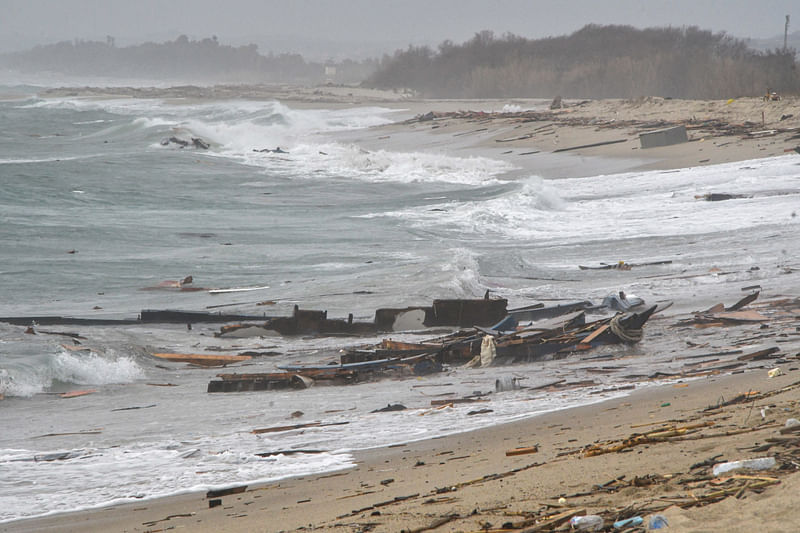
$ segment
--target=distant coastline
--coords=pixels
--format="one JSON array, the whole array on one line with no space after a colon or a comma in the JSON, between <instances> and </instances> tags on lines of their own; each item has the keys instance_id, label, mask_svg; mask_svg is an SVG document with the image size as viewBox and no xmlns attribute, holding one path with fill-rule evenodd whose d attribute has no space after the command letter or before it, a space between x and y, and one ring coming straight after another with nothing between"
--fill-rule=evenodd
<instances>
[{"instance_id":1,"label":"distant coastline","mask_svg":"<svg viewBox=\"0 0 800 533\"><path fill-rule=\"evenodd\" d=\"M682 168L785 155L800 145L800 97L785 96L775 101L755 97L733 98L726 100L685 100L651 97L631 99L564 100L554 109L549 109L544 99L524 98L490 99L424 99L403 91L372 89L342 85L304 86L284 84L231 85L185 85L166 87L66 87L45 89L38 94L43 98L143 98L198 102L234 100L278 101L295 108L344 108L376 105L404 111L397 123L357 134L357 139L371 149L397 149L395 141L386 136L403 131L419 131L437 135L440 146L445 135L450 135L462 145L466 143L471 152L506 160L533 173L547 177L578 177L595 173L598 167L592 160L580 162L577 158L541 161L532 151L547 153L566 150L577 156L630 161L603 168L605 172ZM672 126L685 126L689 142L670 146L642 149L639 142L640 133ZM481 128L472 127L477 120L484 121ZM420 120L425 115L432 120Z\"/></svg>"}]
</instances>

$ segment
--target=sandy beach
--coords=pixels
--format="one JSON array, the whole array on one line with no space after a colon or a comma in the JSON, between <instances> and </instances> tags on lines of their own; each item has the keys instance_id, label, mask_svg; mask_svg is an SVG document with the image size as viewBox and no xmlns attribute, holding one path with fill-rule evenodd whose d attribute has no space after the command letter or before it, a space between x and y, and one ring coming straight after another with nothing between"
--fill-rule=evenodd
<instances>
[{"instance_id":1,"label":"sandy beach","mask_svg":"<svg viewBox=\"0 0 800 533\"><path fill-rule=\"evenodd\" d=\"M798 374L786 367L787 374L769 379L766 369L728 376L716 376L645 389L625 398L554 413L486 430L360 453L357 468L327 475L285 480L273 485L247 487L245 492L221 497L221 505L210 509L207 494L192 494L73 514L7 524L2 531L273 531L548 531L534 527L553 517L599 513L608 518L649 515L653 509L669 520L669 531L776 531L791 531L800 476L785 468L759 472L735 472L714 478L710 466L693 465L765 456L788 457L793 453L782 446L758 453L752 448L781 436L779 431L787 419L800 416ZM634 445L622 452L587 457L584 449L595 443L613 445L632 435L694 426L699 427L659 441ZM707 408L748 393L753 399L713 410ZM727 495L718 503L704 503L702 499L723 490ZM508 456L507 451L534 446L538 452Z\"/></svg>"},{"instance_id":2,"label":"sandy beach","mask_svg":"<svg viewBox=\"0 0 800 533\"><path fill-rule=\"evenodd\" d=\"M647 348L682 359L681 347L705 345L710 355L697 367L688 359L684 375L652 376L650 384L619 398L476 431L356 453L357 467L332 473L251 486L229 495L194 493L85 511L1 524L0 531L55 532L265 531L397 532L568 531L571 517L600 514L609 532L613 521L641 516L645 525L621 527L620 531L643 531L651 515L662 514L672 532L794 531L797 495L800 486L800 439L797 432L781 432L789 418L800 419L800 305L792 285L762 296L763 312L781 308L769 321L726 327L675 326L715 302L704 295L666 311L644 335L658 334ZM282 98L290 105L375 105L402 110L404 121L347 135L368 150L410 150L420 146L457 155L482 155L511 162L522 173L551 177L573 177L657 169L667 170L784 155L800 143L800 115L797 98L766 102L756 97L713 102L642 99L634 101L566 101L565 107L552 110L543 100L423 101L402 93L371 92L353 88L319 88L299 95L289 89L176 93L108 90L103 94L82 89L52 91L44 96L219 98ZM689 142L648 149L640 148L639 133L676 125L686 126ZM776 457L776 465L765 471L736 470L715 477L713 464L760 457ZM780 348L763 357L743 358L757 350L743 338L757 338L760 345ZM475 404L476 416L492 416L490 399ZM433 407L420 411L420 416L437 416ZM747 365L726 367L725 363L747 361Z\"/></svg>"},{"instance_id":3,"label":"sandy beach","mask_svg":"<svg viewBox=\"0 0 800 533\"><path fill-rule=\"evenodd\" d=\"M435 113L431 120L413 121L396 127L402 132L410 129L434 132L445 147L458 153L478 153L503 159L543 177L581 177L604 173L685 168L783 155L800 144L800 116L797 99L791 97L776 101L764 101L759 98L746 98L715 102L668 100L658 98L567 102L558 110L526 113L515 109L541 108L542 101L482 101L480 105L468 107L469 102L449 101L444 104L444 111L437 113L436 103L429 103L427 110ZM642 149L639 134L674 126L686 126L688 142ZM424 104L416 103L410 109L427 109ZM391 138L384 135L383 140L390 144Z\"/></svg>"}]
</instances>

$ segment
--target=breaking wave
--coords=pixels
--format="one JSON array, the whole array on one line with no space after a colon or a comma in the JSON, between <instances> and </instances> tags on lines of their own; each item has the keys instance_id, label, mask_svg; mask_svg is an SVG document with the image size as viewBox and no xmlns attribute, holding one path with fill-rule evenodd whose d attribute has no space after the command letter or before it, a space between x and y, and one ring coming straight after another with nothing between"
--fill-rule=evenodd
<instances>
[{"instance_id":1,"label":"breaking wave","mask_svg":"<svg viewBox=\"0 0 800 533\"><path fill-rule=\"evenodd\" d=\"M57 382L78 385L99 385L129 383L144 377L145 373L132 357L125 356L103 355L94 352L80 353L72 353L60 348L56 353L37 356L23 362L19 359L9 361L8 368L0 368L0 394L7 396L28 397L46 391ZM37 364L42 358L46 358L43 363Z\"/></svg>"},{"instance_id":2,"label":"breaking wave","mask_svg":"<svg viewBox=\"0 0 800 533\"><path fill-rule=\"evenodd\" d=\"M531 178L517 188L485 201L450 202L406 209L372 216L389 216L405 220L417 228L478 238L492 237L512 241L532 241L555 244L608 240L611 231L614 238L630 238L697 235L713 232L727 232L771 224L782 225L796 223L798 166L792 156L685 169L668 173L657 171L595 176L591 178L546 180ZM706 202L702 195L721 191L742 196L729 202Z\"/></svg>"},{"instance_id":3,"label":"breaking wave","mask_svg":"<svg viewBox=\"0 0 800 533\"><path fill-rule=\"evenodd\" d=\"M445 293L454 295L457 298L472 298L480 295L483 291L483 285L480 280L480 268L476 254L468 249L462 248L447 250L450 260L443 263L441 269L447 276L447 280L445 283Z\"/></svg>"},{"instance_id":4,"label":"breaking wave","mask_svg":"<svg viewBox=\"0 0 800 533\"><path fill-rule=\"evenodd\" d=\"M146 131L149 148L159 148L160 140L173 135L185 140L197 137L211 144L210 150L201 152L204 156L229 158L248 165L290 174L299 179L352 179L373 182L396 182L403 183L440 182L469 185L489 183L515 168L508 163L483 157L452 157L440 153L412 152L367 151L354 144L331 141L331 136L337 132L357 130L392 123L397 110L379 107L363 107L333 110L317 109L293 109L278 102L231 101L206 104L182 105L155 100L129 99L96 100L72 98L39 100L21 107L73 110L86 113L84 124L110 122L108 127L87 135L113 140L125 137L134 131ZM113 114L125 119L114 119Z\"/></svg>"}]
</instances>

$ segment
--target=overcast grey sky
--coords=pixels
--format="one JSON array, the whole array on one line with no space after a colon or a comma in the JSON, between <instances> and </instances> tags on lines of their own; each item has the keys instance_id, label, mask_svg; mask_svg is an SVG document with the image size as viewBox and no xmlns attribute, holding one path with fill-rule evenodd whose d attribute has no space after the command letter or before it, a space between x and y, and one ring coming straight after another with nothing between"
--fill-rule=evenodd
<instances>
[{"instance_id":1,"label":"overcast grey sky","mask_svg":"<svg viewBox=\"0 0 800 533\"><path fill-rule=\"evenodd\" d=\"M352 46L353 55L363 56L366 48L403 47L409 44L438 43L446 39L462 42L481 30L488 29L500 34L507 32L531 38L568 34L589 23L632 25L638 27L663 26L696 26L745 38L782 36L786 14L792 17L790 32L800 28L800 0L410 0L0 0L0 50L5 51L69 39L104 40L106 35L113 35L121 46L151 40L158 41L171 40L183 33L195 39L216 35L222 43L238 44L257 43L261 51L308 51L315 48L299 44L304 42L338 51Z\"/></svg>"}]
</instances>

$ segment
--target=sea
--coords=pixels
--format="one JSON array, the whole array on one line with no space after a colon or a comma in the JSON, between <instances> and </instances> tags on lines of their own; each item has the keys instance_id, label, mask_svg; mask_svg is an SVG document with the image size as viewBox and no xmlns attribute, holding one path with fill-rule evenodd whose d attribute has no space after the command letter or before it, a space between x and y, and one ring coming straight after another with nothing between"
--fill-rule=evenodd
<instances>
[{"instance_id":1,"label":"sea","mask_svg":"<svg viewBox=\"0 0 800 533\"><path fill-rule=\"evenodd\" d=\"M174 99L43 97L43 86L11 84L0 89L0 315L134 319L146 308L286 316L295 308L325 310L329 317L371 321L377 308L428 305L435 298L507 297L510 307L602 299L621 290L680 312L742 297L741 287L760 285L765 294L797 294L800 192L800 157L794 155L665 171L600 172L604 165L575 154L527 156L523 165L493 150L423 128L387 130L386 126L414 116L401 106L299 106L271 100L197 101ZM15 325L0 323L0 522L350 468L358 451L473 430L573 406L617 398L653 384L647 375L679 366L675 359L687 346L663 331L633 347L612 347L562 360L484 369L447 368L440 374L303 390L208 394L205 387L220 371L152 358L154 352L233 354L249 350L267 354L222 372L269 372L286 363L325 364L337 360L343 348L380 341L383 336L365 338L300 336L233 339L215 337L219 324L70 325ZM491 412L477 415L469 404L433 410L431 400L477 394L485 395ZM547 158L548 169L578 165L599 170L580 178L536 173L536 157ZM553 381L594 379L596 385L547 393L533 388ZM162 285L189 277L200 288L252 288L241 292L178 291ZM645 265L631 270L580 270L620 261ZM523 389L495 392L497 378L516 377ZM209 149L166 143L170 137L204 139ZM393 333L391 338L414 341L434 336L432 332ZM292 424L311 425L294 430L257 434L252 430ZM598 374L597 353L622 357ZM729 201L704 202L707 193L742 195ZM404 411L375 412L390 404L403 404ZM94 391L74 398L60 395L74 390Z\"/></svg>"}]
</instances>

